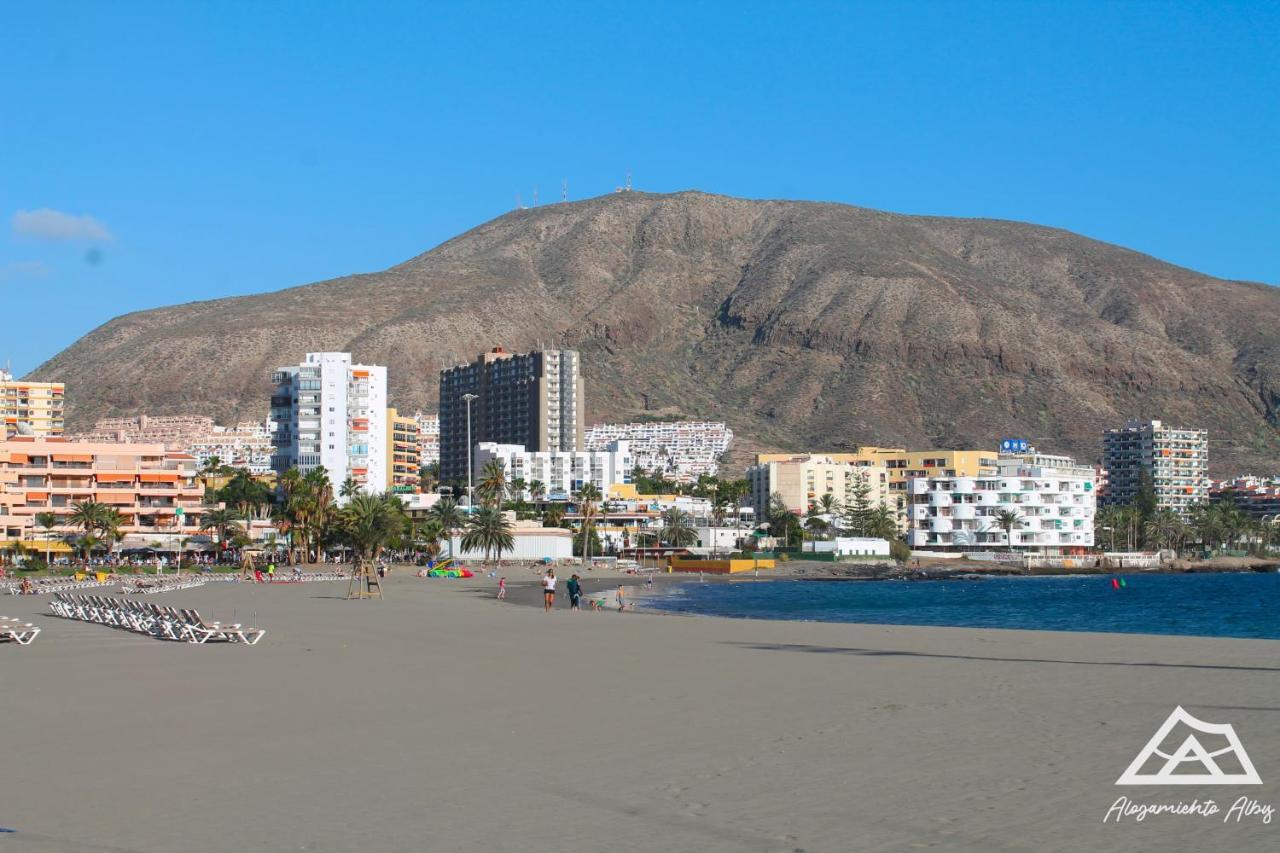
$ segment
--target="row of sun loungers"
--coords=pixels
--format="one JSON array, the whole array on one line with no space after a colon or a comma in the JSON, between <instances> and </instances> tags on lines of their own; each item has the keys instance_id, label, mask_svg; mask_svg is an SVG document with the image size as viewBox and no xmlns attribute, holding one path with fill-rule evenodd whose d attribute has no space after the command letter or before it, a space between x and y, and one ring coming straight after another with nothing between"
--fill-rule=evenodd
<instances>
[{"instance_id":1,"label":"row of sun loungers","mask_svg":"<svg viewBox=\"0 0 1280 853\"><path fill-rule=\"evenodd\" d=\"M0 642L13 641L21 645L29 645L41 631L40 627L8 617L0 617Z\"/></svg>"},{"instance_id":2,"label":"row of sun loungers","mask_svg":"<svg viewBox=\"0 0 1280 853\"><path fill-rule=\"evenodd\" d=\"M87 580L77 581L72 578L55 578L36 578L30 579L30 594L38 595L65 591L100 587L110 585L108 581ZM22 595L22 581L7 581L1 584L10 595Z\"/></svg>"},{"instance_id":3,"label":"row of sun loungers","mask_svg":"<svg viewBox=\"0 0 1280 853\"><path fill-rule=\"evenodd\" d=\"M225 624L204 620L197 611L162 606L131 599L118 599L101 596L57 593L50 603L53 614L64 618L101 624L164 639L202 644L211 641L235 642L255 645L262 637L266 630L246 628L240 624Z\"/></svg>"}]
</instances>

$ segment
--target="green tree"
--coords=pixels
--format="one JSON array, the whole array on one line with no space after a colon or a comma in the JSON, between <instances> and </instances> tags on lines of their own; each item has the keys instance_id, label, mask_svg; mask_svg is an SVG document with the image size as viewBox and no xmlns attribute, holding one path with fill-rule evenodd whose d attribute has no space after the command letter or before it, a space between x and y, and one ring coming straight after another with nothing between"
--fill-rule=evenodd
<instances>
[{"instance_id":1,"label":"green tree","mask_svg":"<svg viewBox=\"0 0 1280 853\"><path fill-rule=\"evenodd\" d=\"M402 502L395 495L358 493L353 495L339 514L338 521L341 538L351 547L358 564L367 564L377 559L382 551L404 535L408 522Z\"/></svg>"},{"instance_id":2,"label":"green tree","mask_svg":"<svg viewBox=\"0 0 1280 853\"><path fill-rule=\"evenodd\" d=\"M770 498L767 514L770 533L774 538L780 540L784 547L794 547L795 542L801 537L801 524L798 516L785 504L780 493L775 492Z\"/></svg>"},{"instance_id":3,"label":"green tree","mask_svg":"<svg viewBox=\"0 0 1280 853\"><path fill-rule=\"evenodd\" d=\"M865 520L864 528L868 537L884 539L892 543L897 539L899 532L898 520L893 511L883 504L877 504L870 511Z\"/></svg>"},{"instance_id":4,"label":"green tree","mask_svg":"<svg viewBox=\"0 0 1280 853\"><path fill-rule=\"evenodd\" d=\"M340 497L345 498L352 498L360 492L360 485L353 477L349 476L345 478L340 487L339 492Z\"/></svg>"},{"instance_id":5,"label":"green tree","mask_svg":"<svg viewBox=\"0 0 1280 853\"><path fill-rule=\"evenodd\" d=\"M238 515L235 511L224 508L216 508L204 513L199 529L208 532L213 532L218 540L229 545L237 535L243 535L244 531Z\"/></svg>"},{"instance_id":6,"label":"green tree","mask_svg":"<svg viewBox=\"0 0 1280 853\"><path fill-rule=\"evenodd\" d=\"M514 546L513 528L501 511L493 507L485 506L471 515L461 542L465 550L482 550L488 563L490 553L494 553L496 562L501 562L501 555L504 550L511 550Z\"/></svg>"},{"instance_id":7,"label":"green tree","mask_svg":"<svg viewBox=\"0 0 1280 853\"><path fill-rule=\"evenodd\" d=\"M867 526L873 504L871 498L872 489L866 471L857 471L852 473L853 481L849 488L850 496L844 507L844 521L846 529L856 536L863 537L868 536Z\"/></svg>"},{"instance_id":8,"label":"green tree","mask_svg":"<svg viewBox=\"0 0 1280 853\"><path fill-rule=\"evenodd\" d=\"M427 519L434 522L438 525L449 543L449 558L452 559L456 556L453 549L453 532L463 528L466 523L466 517L460 506L452 499L442 498L433 505L427 512Z\"/></svg>"},{"instance_id":9,"label":"green tree","mask_svg":"<svg viewBox=\"0 0 1280 853\"><path fill-rule=\"evenodd\" d=\"M51 566L51 535L53 530L58 526L59 522L58 516L54 512L44 511L35 514L34 518L35 524L41 528L44 532L45 548L45 557L46 567Z\"/></svg>"},{"instance_id":10,"label":"green tree","mask_svg":"<svg viewBox=\"0 0 1280 853\"><path fill-rule=\"evenodd\" d=\"M688 513L676 507L670 507L661 514L660 539L673 548L682 548L694 544L697 540L697 533Z\"/></svg>"},{"instance_id":11,"label":"green tree","mask_svg":"<svg viewBox=\"0 0 1280 853\"><path fill-rule=\"evenodd\" d=\"M530 495L533 502L540 503L545 498L546 492L546 484L539 480L532 480L528 485Z\"/></svg>"},{"instance_id":12,"label":"green tree","mask_svg":"<svg viewBox=\"0 0 1280 853\"><path fill-rule=\"evenodd\" d=\"M475 489L483 505L496 508L500 506L503 499L507 492L507 474L504 463L499 459L492 459L485 463L481 473L481 478Z\"/></svg>"},{"instance_id":13,"label":"green tree","mask_svg":"<svg viewBox=\"0 0 1280 853\"><path fill-rule=\"evenodd\" d=\"M1022 519L1017 512L1009 510L1001 510L995 516L996 523L1005 533L1006 550L1012 551L1012 542L1011 533L1015 526L1019 526Z\"/></svg>"}]
</instances>

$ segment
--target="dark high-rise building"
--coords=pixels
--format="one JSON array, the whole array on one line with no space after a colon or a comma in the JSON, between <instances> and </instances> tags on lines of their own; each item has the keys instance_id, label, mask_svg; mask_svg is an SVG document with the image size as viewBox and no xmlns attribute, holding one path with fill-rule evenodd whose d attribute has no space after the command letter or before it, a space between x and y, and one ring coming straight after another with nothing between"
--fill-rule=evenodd
<instances>
[{"instance_id":1,"label":"dark high-rise building","mask_svg":"<svg viewBox=\"0 0 1280 853\"><path fill-rule=\"evenodd\" d=\"M467 394L477 395L471 403L471 446L481 442L521 445L530 451L581 450L583 446L583 398L576 350L548 350L520 354L508 353L499 347L483 354L472 363L441 371L439 391L440 435L440 482L445 485L466 483L470 454L467 445Z\"/></svg>"}]
</instances>

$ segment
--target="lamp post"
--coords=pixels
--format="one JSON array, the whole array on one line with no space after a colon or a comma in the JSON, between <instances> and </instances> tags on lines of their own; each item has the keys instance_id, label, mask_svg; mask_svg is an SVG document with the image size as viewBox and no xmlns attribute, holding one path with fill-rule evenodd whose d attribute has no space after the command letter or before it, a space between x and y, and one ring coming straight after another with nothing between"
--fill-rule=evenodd
<instances>
[{"instance_id":1,"label":"lamp post","mask_svg":"<svg viewBox=\"0 0 1280 853\"><path fill-rule=\"evenodd\" d=\"M469 515L473 507L473 451L471 437L471 402L479 398L477 394L466 393L462 397L466 404L467 416L467 475L468 479L467 494L467 511Z\"/></svg>"}]
</instances>

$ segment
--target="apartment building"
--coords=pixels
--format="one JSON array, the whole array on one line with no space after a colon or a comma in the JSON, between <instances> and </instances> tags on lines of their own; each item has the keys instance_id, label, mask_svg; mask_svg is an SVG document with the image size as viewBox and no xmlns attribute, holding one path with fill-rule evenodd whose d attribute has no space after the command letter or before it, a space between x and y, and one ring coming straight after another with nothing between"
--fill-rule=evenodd
<instances>
[{"instance_id":1,"label":"apartment building","mask_svg":"<svg viewBox=\"0 0 1280 853\"><path fill-rule=\"evenodd\" d=\"M304 473L322 466L327 472L335 491L350 476L366 494L384 491L387 480L387 374L384 366L353 364L350 353L321 352L307 354L301 365L279 368L272 376L276 388L271 398L271 418L274 423L272 468L281 473L294 466Z\"/></svg>"},{"instance_id":2,"label":"apartment building","mask_svg":"<svg viewBox=\"0 0 1280 853\"><path fill-rule=\"evenodd\" d=\"M842 505L852 504L859 483L865 483L870 489L868 497L872 506L883 505L893 508L894 497L889 488L890 478L888 469L882 463L843 458L836 454L761 454L757 464L748 469L746 477L750 485L753 510L757 518L766 519L772 497L777 494L788 508L798 515L807 513L810 507L820 503L824 495L831 495Z\"/></svg>"},{"instance_id":3,"label":"apartment building","mask_svg":"<svg viewBox=\"0 0 1280 853\"><path fill-rule=\"evenodd\" d=\"M1082 553L1093 546L1096 492L1093 467L1079 465L1070 457L1041 454L1030 448L1024 453L999 455L996 475L919 477L908 480L908 546L936 550L988 550L1007 547L1052 556ZM1017 519L1007 535L999 520L1002 512L1012 513Z\"/></svg>"},{"instance_id":4,"label":"apartment building","mask_svg":"<svg viewBox=\"0 0 1280 853\"><path fill-rule=\"evenodd\" d=\"M65 387L63 383L47 383L16 380L9 371L0 368L0 417L4 426L0 433L0 439L21 435L40 437L61 437L64 433L63 413L64 409Z\"/></svg>"},{"instance_id":5,"label":"apartment building","mask_svg":"<svg viewBox=\"0 0 1280 853\"><path fill-rule=\"evenodd\" d=\"M153 416L142 414L136 417L110 418L98 420L91 432L66 436L75 442L164 444L168 450L182 450L195 457L199 465L203 466L216 457L221 464L249 470L251 474L259 475L271 472L271 422L243 422L231 427L219 426L210 417L194 415Z\"/></svg>"},{"instance_id":6,"label":"apartment building","mask_svg":"<svg viewBox=\"0 0 1280 853\"><path fill-rule=\"evenodd\" d=\"M852 453L826 453L821 455L837 463L844 463L856 466L879 465L886 469L888 498L884 503L898 515L900 527L906 527L907 485L909 479L932 476L983 476L996 474L997 452L985 450L943 450L937 449L913 451L900 448L889 448L874 446L862 446ZM793 458L793 453L757 454L757 466Z\"/></svg>"},{"instance_id":7,"label":"apartment building","mask_svg":"<svg viewBox=\"0 0 1280 853\"><path fill-rule=\"evenodd\" d=\"M531 452L574 452L583 450L584 403L577 351L551 350L514 354L497 347L470 363L440 372L439 401L441 483L458 484L466 482L470 449L468 445L468 412L470 416L470 441L473 448L481 442L520 446ZM474 395L469 405L466 397Z\"/></svg>"},{"instance_id":8,"label":"apartment building","mask_svg":"<svg viewBox=\"0 0 1280 853\"><path fill-rule=\"evenodd\" d=\"M1208 462L1209 450L1207 430L1201 429L1171 427L1158 420L1130 420L1124 427L1105 431L1103 446L1103 466L1107 472L1107 489L1105 505L1128 505L1137 497L1144 469L1151 477L1158 508L1174 510L1185 517L1195 505L1208 501L1209 493Z\"/></svg>"},{"instance_id":9,"label":"apartment building","mask_svg":"<svg viewBox=\"0 0 1280 853\"><path fill-rule=\"evenodd\" d=\"M440 421L438 415L429 415L417 411L414 416L418 426L420 465L428 465L440 462Z\"/></svg>"},{"instance_id":10,"label":"apartment building","mask_svg":"<svg viewBox=\"0 0 1280 853\"><path fill-rule=\"evenodd\" d=\"M583 446L590 451L606 449L614 441L624 440L628 442L637 467L650 474L664 474L679 482L693 482L703 474L713 476L718 473L719 459L731 447L733 431L723 422L685 421L639 422L617 424L597 424L586 429Z\"/></svg>"},{"instance_id":11,"label":"apartment building","mask_svg":"<svg viewBox=\"0 0 1280 853\"><path fill-rule=\"evenodd\" d=\"M481 482L484 466L496 459L504 465L508 482L520 479L525 483L525 500L534 497L528 487L535 482L543 483L543 498L549 500L568 500L588 482L600 491L602 497L608 495L612 486L630 483L634 462L626 441L618 441L603 451L530 451L521 446L482 442L475 446L475 483Z\"/></svg>"},{"instance_id":12,"label":"apartment building","mask_svg":"<svg viewBox=\"0 0 1280 853\"><path fill-rule=\"evenodd\" d=\"M420 441L418 421L414 416L400 416L396 408L388 408L386 414L386 420L388 425L386 450L387 468L386 491L398 493L412 493L418 490L420 479Z\"/></svg>"},{"instance_id":13,"label":"apartment building","mask_svg":"<svg viewBox=\"0 0 1280 853\"><path fill-rule=\"evenodd\" d=\"M122 533L142 535L171 544L174 539L198 534L203 507L203 490L197 481L196 460L188 454L168 450L161 444L109 443L74 443L63 439L18 437L0 443L0 540L26 541L81 532L66 521L75 503L94 501L112 506L125 518ZM35 515L45 512L54 513L60 521L49 534L35 523Z\"/></svg>"}]
</instances>

